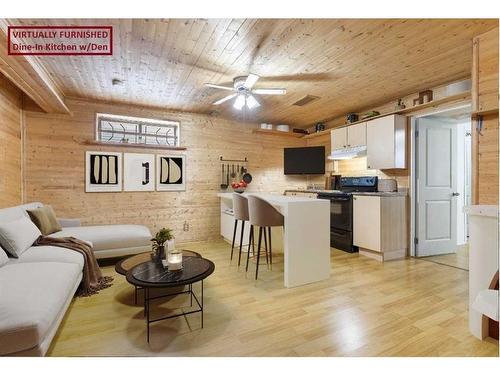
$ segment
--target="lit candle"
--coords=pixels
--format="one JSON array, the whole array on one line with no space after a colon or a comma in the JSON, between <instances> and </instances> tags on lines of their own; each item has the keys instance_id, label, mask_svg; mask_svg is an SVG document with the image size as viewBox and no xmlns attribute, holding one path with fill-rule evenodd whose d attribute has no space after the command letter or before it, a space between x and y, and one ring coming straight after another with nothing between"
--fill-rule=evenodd
<instances>
[{"instance_id":1,"label":"lit candle","mask_svg":"<svg viewBox=\"0 0 500 375\"><path fill-rule=\"evenodd\" d=\"M169 251L168 258L168 266L169 270L178 270L182 268L182 252L178 252L170 253Z\"/></svg>"}]
</instances>

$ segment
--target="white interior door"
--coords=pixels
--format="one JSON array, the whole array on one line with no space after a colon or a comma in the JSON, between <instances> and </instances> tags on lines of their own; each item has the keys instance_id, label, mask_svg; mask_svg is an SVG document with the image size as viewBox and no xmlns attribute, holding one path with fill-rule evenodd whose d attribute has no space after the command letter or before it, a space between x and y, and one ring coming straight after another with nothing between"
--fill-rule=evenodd
<instances>
[{"instance_id":1,"label":"white interior door","mask_svg":"<svg viewBox=\"0 0 500 375\"><path fill-rule=\"evenodd\" d=\"M419 118L417 122L418 135L417 140L417 206L417 233L416 256L424 256L444 254L456 252L457 244L457 182L456 170L457 166L457 125L440 118Z\"/></svg>"}]
</instances>

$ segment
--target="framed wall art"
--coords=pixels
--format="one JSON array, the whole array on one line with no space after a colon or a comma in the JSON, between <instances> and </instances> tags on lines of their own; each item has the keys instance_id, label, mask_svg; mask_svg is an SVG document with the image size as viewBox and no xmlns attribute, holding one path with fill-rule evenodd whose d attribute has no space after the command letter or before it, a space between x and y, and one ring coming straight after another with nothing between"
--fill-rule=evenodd
<instances>
[{"instance_id":1,"label":"framed wall art","mask_svg":"<svg viewBox=\"0 0 500 375\"><path fill-rule=\"evenodd\" d=\"M124 153L123 160L124 160L123 181L123 191L155 191L155 155L151 154Z\"/></svg>"},{"instance_id":2,"label":"framed wall art","mask_svg":"<svg viewBox=\"0 0 500 375\"><path fill-rule=\"evenodd\" d=\"M186 191L186 176L185 172L186 166L186 162L185 155L157 155L156 164L156 191Z\"/></svg>"},{"instance_id":3,"label":"framed wall art","mask_svg":"<svg viewBox=\"0 0 500 375\"><path fill-rule=\"evenodd\" d=\"M86 164L85 187L85 192L117 192L122 191L122 154L115 152L93 151L86 151Z\"/></svg>"}]
</instances>

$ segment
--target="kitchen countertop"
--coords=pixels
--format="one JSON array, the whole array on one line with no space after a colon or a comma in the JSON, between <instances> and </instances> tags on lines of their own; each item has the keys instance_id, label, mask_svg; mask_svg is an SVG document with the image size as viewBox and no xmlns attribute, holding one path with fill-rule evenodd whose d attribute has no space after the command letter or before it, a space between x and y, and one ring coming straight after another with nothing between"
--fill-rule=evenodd
<instances>
[{"instance_id":1,"label":"kitchen countertop","mask_svg":"<svg viewBox=\"0 0 500 375\"><path fill-rule=\"evenodd\" d=\"M409 192L402 190L404 191L392 192L354 192L351 194L355 195L376 196L388 197L407 196ZM325 193L340 192L342 191L334 190L325 190L309 189L305 190L295 189L288 189L284 192L289 192L312 193Z\"/></svg>"}]
</instances>

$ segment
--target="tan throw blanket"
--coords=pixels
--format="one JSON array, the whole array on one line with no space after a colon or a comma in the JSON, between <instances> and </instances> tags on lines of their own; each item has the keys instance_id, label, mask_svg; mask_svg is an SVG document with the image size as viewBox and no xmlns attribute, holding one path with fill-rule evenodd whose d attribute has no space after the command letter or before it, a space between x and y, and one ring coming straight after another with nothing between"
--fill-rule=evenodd
<instances>
[{"instance_id":1,"label":"tan throw blanket","mask_svg":"<svg viewBox=\"0 0 500 375\"><path fill-rule=\"evenodd\" d=\"M91 247L88 243L73 237L66 237L58 238L47 236L41 236L35 241L34 246L53 246L66 248L78 252L83 255L84 259L83 276L82 283L81 283L77 292L77 296L89 296L97 293L101 290L110 287L112 284L113 278L108 276L102 276L101 271Z\"/></svg>"}]
</instances>

